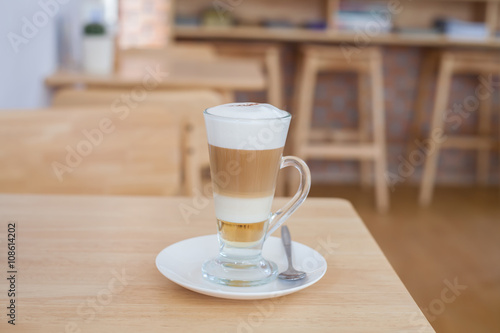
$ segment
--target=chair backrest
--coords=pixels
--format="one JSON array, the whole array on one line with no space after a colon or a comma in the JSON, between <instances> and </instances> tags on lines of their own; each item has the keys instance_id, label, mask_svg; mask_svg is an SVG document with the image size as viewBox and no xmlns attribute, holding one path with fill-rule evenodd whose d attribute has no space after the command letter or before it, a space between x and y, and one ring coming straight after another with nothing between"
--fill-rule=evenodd
<instances>
[{"instance_id":1,"label":"chair backrest","mask_svg":"<svg viewBox=\"0 0 500 333\"><path fill-rule=\"evenodd\" d=\"M255 59L261 62L266 74L267 94L267 99L269 103L279 108L284 108L284 93L282 67L281 56L282 51L279 45L271 43L249 43L227 42L220 42L210 45L215 48L220 56Z\"/></svg>"},{"instance_id":2,"label":"chair backrest","mask_svg":"<svg viewBox=\"0 0 500 333\"><path fill-rule=\"evenodd\" d=\"M177 90L173 91L151 91L141 100L136 103L142 107L148 107L161 108L164 112L178 114L183 122L182 129L182 141L181 145L182 153L183 187L183 193L187 195L193 195L196 189L202 189L202 170L209 168L209 159L205 126L202 111L207 108L223 103L222 96L216 92L204 90ZM69 105L105 105L109 108L125 107L125 103L120 102L123 95L130 96L130 91L121 89L89 89L83 90L61 89L53 97L53 107L65 107Z\"/></svg>"},{"instance_id":3,"label":"chair backrest","mask_svg":"<svg viewBox=\"0 0 500 333\"><path fill-rule=\"evenodd\" d=\"M132 110L125 116L118 114L107 108L66 108L62 110L47 109L23 111L0 111L0 193L89 194L166 195L174 195L179 193L181 160L179 148L180 138L179 121L177 115L152 108L139 108Z\"/></svg>"}]
</instances>

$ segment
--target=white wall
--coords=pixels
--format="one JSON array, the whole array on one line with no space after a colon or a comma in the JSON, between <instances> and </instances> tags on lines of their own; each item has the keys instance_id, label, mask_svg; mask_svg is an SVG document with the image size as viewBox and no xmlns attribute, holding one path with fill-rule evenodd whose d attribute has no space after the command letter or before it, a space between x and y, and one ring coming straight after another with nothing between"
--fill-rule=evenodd
<instances>
[{"instance_id":1,"label":"white wall","mask_svg":"<svg viewBox=\"0 0 500 333\"><path fill-rule=\"evenodd\" d=\"M57 33L58 19L62 16L67 17L73 15L79 6L80 0L19 0L14 1L0 1L0 109L11 108L34 108L48 105L50 97L50 92L44 85L44 78L57 69ZM24 43L19 44L17 52L9 40L9 33L14 33L24 38ZM25 17L38 31L29 30L23 34L22 28L28 25L22 21ZM42 4L49 4L53 5L44 11ZM52 16L47 14L47 11L52 12Z\"/></svg>"}]
</instances>

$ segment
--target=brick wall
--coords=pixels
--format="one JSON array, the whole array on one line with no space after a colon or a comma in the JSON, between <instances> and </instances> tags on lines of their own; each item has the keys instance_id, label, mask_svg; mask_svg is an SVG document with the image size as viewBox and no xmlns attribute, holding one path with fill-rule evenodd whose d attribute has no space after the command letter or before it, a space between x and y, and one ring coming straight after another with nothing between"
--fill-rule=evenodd
<instances>
[{"instance_id":1,"label":"brick wall","mask_svg":"<svg viewBox=\"0 0 500 333\"><path fill-rule=\"evenodd\" d=\"M166 45L170 35L169 14L171 10L171 1L159 0L120 0L120 21L119 44L121 48L140 47L161 47Z\"/></svg>"}]
</instances>

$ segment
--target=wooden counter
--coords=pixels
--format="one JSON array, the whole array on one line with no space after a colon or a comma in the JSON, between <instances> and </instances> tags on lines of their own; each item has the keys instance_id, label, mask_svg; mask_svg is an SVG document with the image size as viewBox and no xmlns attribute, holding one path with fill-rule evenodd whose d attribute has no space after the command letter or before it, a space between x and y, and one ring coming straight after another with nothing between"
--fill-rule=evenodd
<instances>
[{"instance_id":1,"label":"wooden counter","mask_svg":"<svg viewBox=\"0 0 500 333\"><path fill-rule=\"evenodd\" d=\"M363 48L363 44L356 42L358 35L352 32L330 31L317 31L302 29L273 29L258 27L237 27L223 28L201 27L176 27L174 33L177 38L202 39L254 40L259 41L292 42L313 42L342 44L347 46ZM397 33L382 33L369 38L368 45L389 45L410 46L433 47L462 47L491 48L500 49L500 38L489 37L483 40L459 39L451 38L441 34L419 34Z\"/></svg>"}]
</instances>

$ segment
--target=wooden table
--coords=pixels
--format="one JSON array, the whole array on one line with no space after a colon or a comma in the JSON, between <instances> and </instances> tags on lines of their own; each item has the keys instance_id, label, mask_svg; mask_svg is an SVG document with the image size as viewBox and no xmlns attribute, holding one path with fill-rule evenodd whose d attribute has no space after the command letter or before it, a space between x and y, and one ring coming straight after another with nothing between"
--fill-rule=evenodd
<instances>
[{"instance_id":1,"label":"wooden table","mask_svg":"<svg viewBox=\"0 0 500 333\"><path fill-rule=\"evenodd\" d=\"M288 222L294 239L318 250L328 261L328 272L318 283L297 293L279 298L257 301L230 300L214 298L189 291L169 281L158 272L155 266L155 257L165 247L180 240L216 232L212 201L189 198L18 195L0 195L0 269L7 276L7 231L9 223L15 223L16 327L10 326L4 313L0 325L0 332L179 332L183 331L228 332L434 332L431 327L349 203L339 199L309 199ZM8 281L2 277L0 285L0 304L6 313ZM192 207L189 219L181 216L180 207ZM275 205L282 205L285 200L277 198Z\"/></svg>"},{"instance_id":2,"label":"wooden table","mask_svg":"<svg viewBox=\"0 0 500 333\"><path fill-rule=\"evenodd\" d=\"M83 85L91 87L122 88L144 87L144 80L148 77L155 89L178 88L206 88L224 91L251 90L263 90L267 87L261 66L258 61L249 59L235 59L217 57L210 59L187 57L169 57L155 58L146 56L142 57L132 57L128 59L120 59L120 66L116 73L109 75L94 75L76 71L58 71L46 78L45 82L47 86L55 88L66 86Z\"/></svg>"}]
</instances>

